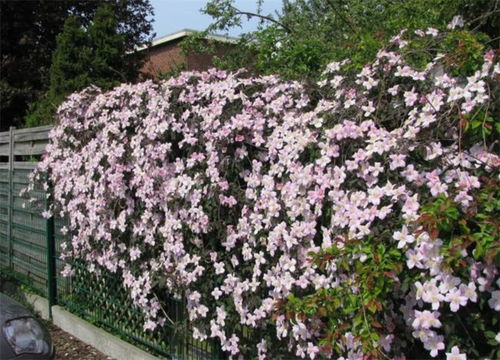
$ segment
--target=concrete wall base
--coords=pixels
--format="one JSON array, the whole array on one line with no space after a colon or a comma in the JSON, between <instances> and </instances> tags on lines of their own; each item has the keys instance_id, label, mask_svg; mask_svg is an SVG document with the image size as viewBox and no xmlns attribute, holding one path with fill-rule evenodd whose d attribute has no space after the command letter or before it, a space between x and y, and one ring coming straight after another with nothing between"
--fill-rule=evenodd
<instances>
[{"instance_id":1,"label":"concrete wall base","mask_svg":"<svg viewBox=\"0 0 500 360\"><path fill-rule=\"evenodd\" d=\"M32 305L36 313L36 315L39 315L42 319L46 320L50 320L49 313L49 309L48 300L40 296L33 294L27 293L25 292L24 294L27 302Z\"/></svg>"},{"instance_id":2,"label":"concrete wall base","mask_svg":"<svg viewBox=\"0 0 500 360\"><path fill-rule=\"evenodd\" d=\"M106 355L114 358L118 360L158 360L158 358L112 335L63 309L59 306L52 306L53 324L75 337L92 346Z\"/></svg>"},{"instance_id":3,"label":"concrete wall base","mask_svg":"<svg viewBox=\"0 0 500 360\"><path fill-rule=\"evenodd\" d=\"M78 339L92 346L106 355L119 360L158 360L160 359L134 346L76 316L59 306L52 306L52 322L61 329ZM35 313L46 320L50 320L48 308L48 300L37 295L24 292L25 299L33 306Z\"/></svg>"}]
</instances>

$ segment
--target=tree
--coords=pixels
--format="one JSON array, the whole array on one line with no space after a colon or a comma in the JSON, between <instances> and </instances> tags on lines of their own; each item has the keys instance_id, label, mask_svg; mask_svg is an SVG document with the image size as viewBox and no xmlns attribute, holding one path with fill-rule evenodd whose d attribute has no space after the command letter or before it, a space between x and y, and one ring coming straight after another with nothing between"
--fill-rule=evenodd
<instances>
[{"instance_id":1,"label":"tree","mask_svg":"<svg viewBox=\"0 0 500 360\"><path fill-rule=\"evenodd\" d=\"M88 70L89 51L87 35L77 17L71 16L65 22L63 30L57 37L57 47L52 56L52 64L50 68L50 87L38 103L34 104L26 120L28 127L47 124L52 122L53 115L57 107L64 100L64 95L89 83Z\"/></svg>"},{"instance_id":2,"label":"tree","mask_svg":"<svg viewBox=\"0 0 500 360\"><path fill-rule=\"evenodd\" d=\"M125 37L118 33L118 26L113 9L108 5L104 5L95 13L94 18L88 29L84 29L79 19L72 15L66 20L62 34L57 35L57 47L54 53L50 70L50 86L44 97L35 105L26 119L26 125L30 127L52 123L57 106L72 92L79 91L90 85L96 85L104 89L109 89L122 81L126 81L127 63L125 59Z\"/></svg>"},{"instance_id":3,"label":"tree","mask_svg":"<svg viewBox=\"0 0 500 360\"><path fill-rule=\"evenodd\" d=\"M66 2L59 1L50 3L39 1L27 1L19 2L4 0L0 0L0 24L1 28L0 45L1 52L0 61L0 131L7 129L10 125L21 126L23 122L23 116L28 108L28 104L36 100L48 82L48 74L50 66L51 54L55 47L55 37L61 31L66 15Z\"/></svg>"},{"instance_id":4,"label":"tree","mask_svg":"<svg viewBox=\"0 0 500 360\"><path fill-rule=\"evenodd\" d=\"M106 0L98 2L82 0L78 0L77 4L74 8L75 15L79 17L85 27L88 27L92 22L96 13L102 4L108 5L114 14L117 24L117 33L123 36L124 48L124 54L127 53L127 57L123 59L126 65L123 69L124 73L128 81L134 81L137 75L137 71L144 61L144 52L138 52L137 49L149 43L154 36L152 24L153 9L150 4L150 0Z\"/></svg>"},{"instance_id":5,"label":"tree","mask_svg":"<svg viewBox=\"0 0 500 360\"><path fill-rule=\"evenodd\" d=\"M63 32L57 36L57 47L53 55L52 64L50 70L50 85L49 92L54 95L67 93L83 87L91 80L88 78L89 70L90 51L88 37L78 18L71 16L66 21L64 27Z\"/></svg>"},{"instance_id":6,"label":"tree","mask_svg":"<svg viewBox=\"0 0 500 360\"><path fill-rule=\"evenodd\" d=\"M279 73L286 78L315 79L326 64L334 60L349 58L358 69L373 58L380 47L385 45L389 39L405 26L410 32L416 29L429 27L444 28L454 15L461 14L475 27L489 35L491 39L495 39L492 45L498 44L498 33L500 1L444 0L407 0L403 1L383 0L284 0L281 12L265 15L258 11L254 13L235 8L233 0L210 0L203 11L214 18L214 22L206 31L223 31L241 24L245 18L256 17L262 20L261 27L256 32L246 35L240 46L235 52L239 57L219 60L219 65L224 68L250 67L257 73ZM240 56L243 50L253 54L251 62Z\"/></svg>"},{"instance_id":7,"label":"tree","mask_svg":"<svg viewBox=\"0 0 500 360\"><path fill-rule=\"evenodd\" d=\"M116 85L121 81L126 81L130 78L127 75L126 38L124 35L119 33L118 24L113 9L108 6L104 6L96 12L93 22L87 32L89 44L91 46L89 63L90 63L89 76L94 84L105 89L108 89Z\"/></svg>"},{"instance_id":8,"label":"tree","mask_svg":"<svg viewBox=\"0 0 500 360\"><path fill-rule=\"evenodd\" d=\"M112 8L116 18L118 33L124 36L125 52L129 54L126 58L126 67L122 70L128 81L133 81L143 61L141 53L133 50L148 43L152 38L152 8L148 0L118 0L92 1L80 0L50 1L40 0L24 1L0 0L1 48L0 65L0 130L6 129L11 125L22 126L24 122L23 118L30 104L39 99L47 90L49 86L50 70L53 53L56 47L56 35L62 32L65 21L70 15L77 17L85 28L89 27L98 8L105 2Z\"/></svg>"}]
</instances>

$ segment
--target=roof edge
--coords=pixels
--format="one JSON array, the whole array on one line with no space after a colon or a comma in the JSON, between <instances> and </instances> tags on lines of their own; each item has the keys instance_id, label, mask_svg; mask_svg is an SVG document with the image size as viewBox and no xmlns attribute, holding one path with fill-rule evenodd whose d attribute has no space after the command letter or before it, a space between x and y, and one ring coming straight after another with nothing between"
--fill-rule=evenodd
<instances>
[{"instance_id":1,"label":"roof edge","mask_svg":"<svg viewBox=\"0 0 500 360\"><path fill-rule=\"evenodd\" d=\"M136 49L136 51L140 51L158 46L178 39L199 33L200 31L189 29L182 29L182 30L163 36L153 40L150 46L142 46ZM239 38L222 35L212 34L207 34L204 38L208 40L212 40L221 42L232 43L237 43L239 40Z\"/></svg>"}]
</instances>

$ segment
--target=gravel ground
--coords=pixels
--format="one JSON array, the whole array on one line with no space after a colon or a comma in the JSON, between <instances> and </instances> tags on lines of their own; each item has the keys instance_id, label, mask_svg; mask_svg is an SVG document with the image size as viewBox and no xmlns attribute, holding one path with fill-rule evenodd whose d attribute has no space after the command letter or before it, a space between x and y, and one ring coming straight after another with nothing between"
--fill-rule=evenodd
<instances>
[{"instance_id":1,"label":"gravel ground","mask_svg":"<svg viewBox=\"0 0 500 360\"><path fill-rule=\"evenodd\" d=\"M56 352L55 360L116 360L105 355L91 346L84 343L52 324L48 324L47 326L50 332L53 343L55 347L55 354Z\"/></svg>"}]
</instances>

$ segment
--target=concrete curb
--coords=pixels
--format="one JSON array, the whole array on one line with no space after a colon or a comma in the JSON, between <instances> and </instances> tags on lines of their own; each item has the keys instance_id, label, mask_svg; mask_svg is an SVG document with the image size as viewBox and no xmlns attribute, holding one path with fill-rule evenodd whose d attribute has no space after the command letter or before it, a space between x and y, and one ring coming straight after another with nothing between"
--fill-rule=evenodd
<instances>
[{"instance_id":1,"label":"concrete curb","mask_svg":"<svg viewBox=\"0 0 500 360\"><path fill-rule=\"evenodd\" d=\"M160 360L160 359L142 350L97 327L56 305L52 307L52 323L57 326L74 337L90 345L100 351L107 356L120 360ZM23 292L26 301L33 306L35 313L44 319L50 321L48 307L48 300L40 296L31 293Z\"/></svg>"},{"instance_id":2,"label":"concrete curb","mask_svg":"<svg viewBox=\"0 0 500 360\"><path fill-rule=\"evenodd\" d=\"M49 313L48 308L49 310L48 300L42 297L37 295L24 292L24 296L25 296L27 302L33 306L35 313L45 320L50 320Z\"/></svg>"},{"instance_id":3,"label":"concrete curb","mask_svg":"<svg viewBox=\"0 0 500 360\"><path fill-rule=\"evenodd\" d=\"M120 360L160 360L160 359L132 345L76 316L56 305L52 307L52 323L76 338L92 346L107 356ZM23 292L26 301L33 306L34 312L43 319L50 321L49 314L49 303L47 299L37 295Z\"/></svg>"},{"instance_id":4,"label":"concrete curb","mask_svg":"<svg viewBox=\"0 0 500 360\"><path fill-rule=\"evenodd\" d=\"M119 360L158 360L158 358L112 335L63 309L59 306L52 306L53 324L75 337L92 346L106 355Z\"/></svg>"}]
</instances>

